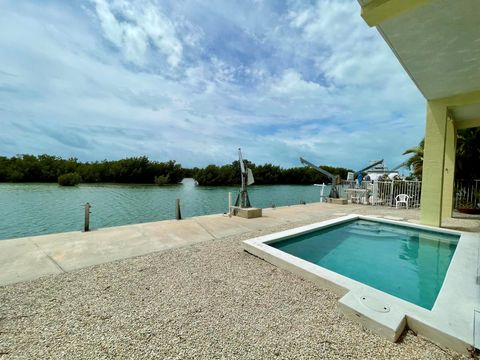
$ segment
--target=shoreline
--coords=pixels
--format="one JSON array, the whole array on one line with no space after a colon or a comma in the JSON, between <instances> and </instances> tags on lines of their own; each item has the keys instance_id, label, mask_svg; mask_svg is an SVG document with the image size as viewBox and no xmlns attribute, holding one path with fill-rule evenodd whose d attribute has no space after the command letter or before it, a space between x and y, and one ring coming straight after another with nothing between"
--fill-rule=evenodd
<instances>
[{"instance_id":1,"label":"shoreline","mask_svg":"<svg viewBox=\"0 0 480 360\"><path fill-rule=\"evenodd\" d=\"M254 231L297 223L313 223L320 220L326 215L336 217L337 211L360 212L371 211L386 213L380 209L368 209L361 205L352 205L342 206L323 203L314 203L303 205L295 205L264 209L264 217L253 219L246 219L215 214L191 217L181 220L166 220L117 226L98 229L87 232L76 231L0 240L0 285L8 284L35 279L41 276L66 272L104 263L210 240L220 239L226 236L237 235L250 231ZM388 211L395 214L406 213L415 220L419 215L417 210L393 210Z\"/></svg>"},{"instance_id":2,"label":"shoreline","mask_svg":"<svg viewBox=\"0 0 480 360\"><path fill-rule=\"evenodd\" d=\"M336 358L368 358L375 355L387 358L430 358L433 353L437 359L464 358L450 350L442 348L408 330L396 344L363 329L338 312L338 296L289 272L282 270L243 251L240 243L246 239L342 216L346 213L374 213L380 217L402 218L411 222L418 222L419 210L400 210L354 205L311 204L266 209L264 217L255 219L229 218L217 214L188 219L117 227L121 232L109 237L97 235L109 233L108 229L85 233L84 245L90 245L90 251L79 258L104 255L103 261L71 269L73 252L82 256L78 234L66 233L58 235L57 244L51 247L39 237L29 239L64 269L38 278L2 287L3 330L6 340L0 348L11 356L40 357L76 357L81 348L82 356L94 358L102 357L235 358L311 358L321 356ZM119 251L130 245L134 248L146 246L146 253L114 258ZM149 245L161 243L168 233L173 246L153 249ZM458 221L451 226L466 226L472 222ZM196 235L184 226L188 223L197 230ZM158 239L153 242L142 242L146 237ZM4 254L0 241L0 257ZM132 236L136 231L141 237Z\"/></svg>"},{"instance_id":3,"label":"shoreline","mask_svg":"<svg viewBox=\"0 0 480 360\"><path fill-rule=\"evenodd\" d=\"M224 187L194 186L193 180L187 180L181 185L163 186L131 184L82 184L72 188L60 186L54 183L0 184L0 194L6 206L0 209L0 242L8 239L82 230L84 221L84 206L87 202L91 205L90 228L94 229L174 219L176 198L180 199L182 216L187 217L224 213L228 208L228 193L231 191L233 200L237 195L238 187ZM276 207L299 204L303 201L307 203L319 202L319 189L313 186L281 185L258 185L251 188L252 204L257 207L267 208L275 204Z\"/></svg>"}]
</instances>

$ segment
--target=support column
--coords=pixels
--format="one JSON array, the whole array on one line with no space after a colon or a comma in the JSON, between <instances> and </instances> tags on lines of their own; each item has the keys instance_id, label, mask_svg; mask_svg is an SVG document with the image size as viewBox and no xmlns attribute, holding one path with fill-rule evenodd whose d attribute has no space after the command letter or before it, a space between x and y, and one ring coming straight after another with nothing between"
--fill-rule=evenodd
<instances>
[{"instance_id":1,"label":"support column","mask_svg":"<svg viewBox=\"0 0 480 360\"><path fill-rule=\"evenodd\" d=\"M444 178L444 168L447 121L447 108L445 104L437 101L427 101L427 115L424 152L422 179L421 210L421 224L441 227L442 212L443 204L442 205Z\"/></svg>"},{"instance_id":2,"label":"support column","mask_svg":"<svg viewBox=\"0 0 480 360\"><path fill-rule=\"evenodd\" d=\"M446 126L446 134L444 166L443 198L442 201L442 219L447 219L452 217L453 206L454 188L455 158L456 160L456 130L454 120L448 116Z\"/></svg>"}]
</instances>

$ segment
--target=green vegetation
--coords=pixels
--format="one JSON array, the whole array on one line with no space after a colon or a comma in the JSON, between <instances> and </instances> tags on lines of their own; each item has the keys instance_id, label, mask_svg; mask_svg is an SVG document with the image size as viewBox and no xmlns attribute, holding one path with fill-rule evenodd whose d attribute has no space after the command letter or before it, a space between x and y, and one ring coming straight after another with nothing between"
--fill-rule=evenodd
<instances>
[{"instance_id":1,"label":"green vegetation","mask_svg":"<svg viewBox=\"0 0 480 360\"><path fill-rule=\"evenodd\" d=\"M407 161L407 166L411 169L412 173L416 177L421 180L423 168L424 145L424 139L422 139L418 145L414 147L408 149L402 154L404 155L409 154L413 154L411 156Z\"/></svg>"},{"instance_id":2,"label":"green vegetation","mask_svg":"<svg viewBox=\"0 0 480 360\"><path fill-rule=\"evenodd\" d=\"M116 161L87 162L83 163L74 158L68 159L47 155L34 156L30 155L19 155L9 158L0 156L0 182L58 182L62 176L62 181L71 181L72 175L66 178L62 175L74 173L85 183L101 183L105 182L120 183L134 183L153 184L156 177L171 184L179 183L184 178L182 166L174 161L162 162L151 161L146 156L129 158Z\"/></svg>"},{"instance_id":3,"label":"green vegetation","mask_svg":"<svg viewBox=\"0 0 480 360\"><path fill-rule=\"evenodd\" d=\"M245 161L248 167L252 170L255 180L255 184L263 185L272 184L299 184L310 185L314 183L330 183L329 179L320 173L312 169L304 167L298 167L286 169L270 164L258 165ZM205 168L196 170L193 175L194 179L201 185L217 186L220 185L234 185L240 183L240 169L238 161L235 161L230 164L221 166L210 165ZM341 178L346 178L347 172L352 170L327 166L320 166L333 174L340 175Z\"/></svg>"},{"instance_id":4,"label":"green vegetation","mask_svg":"<svg viewBox=\"0 0 480 360\"><path fill-rule=\"evenodd\" d=\"M154 178L154 183L157 185L161 186L169 184L169 175L167 174L168 175L164 175L156 176Z\"/></svg>"},{"instance_id":5,"label":"green vegetation","mask_svg":"<svg viewBox=\"0 0 480 360\"><path fill-rule=\"evenodd\" d=\"M479 165L480 161L480 128L475 128L457 130L457 144L456 151L455 174L455 178L458 180L471 180L480 178L480 169ZM403 154L412 154L407 163L413 173L417 178L421 179L423 167L424 143L424 138L417 146L407 149Z\"/></svg>"},{"instance_id":6,"label":"green vegetation","mask_svg":"<svg viewBox=\"0 0 480 360\"><path fill-rule=\"evenodd\" d=\"M82 179L81 178L79 174L75 173L68 173L66 174L60 175L58 178L58 184L62 186L74 186L80 183Z\"/></svg>"},{"instance_id":7,"label":"green vegetation","mask_svg":"<svg viewBox=\"0 0 480 360\"><path fill-rule=\"evenodd\" d=\"M20 155L9 158L0 156L0 182L57 182L61 185L72 186L81 182L86 183L134 183L164 185L179 183L185 177L193 177L201 185L215 186L226 185L237 185L240 181L240 169L238 160L224 166L210 165L204 168L183 168L176 161L158 162L149 160L146 156L129 158L116 161L100 161L83 163L74 158L64 159L55 156L45 155L36 156L32 155ZM248 167L252 169L256 184L301 184L310 185L314 183L329 183L329 179L316 171L307 167L283 168L271 164L257 165L245 160ZM321 167L345 179L347 175L348 169L325 166Z\"/></svg>"},{"instance_id":8,"label":"green vegetation","mask_svg":"<svg viewBox=\"0 0 480 360\"><path fill-rule=\"evenodd\" d=\"M457 135L456 163L455 176L457 180L465 180L480 179L480 128L475 128L458 130Z\"/></svg>"}]
</instances>

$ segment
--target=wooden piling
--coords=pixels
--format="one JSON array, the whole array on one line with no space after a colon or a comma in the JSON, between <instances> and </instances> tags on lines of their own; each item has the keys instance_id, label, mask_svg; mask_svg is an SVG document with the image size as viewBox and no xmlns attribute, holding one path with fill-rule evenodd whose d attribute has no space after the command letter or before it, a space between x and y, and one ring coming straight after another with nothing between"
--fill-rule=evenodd
<instances>
[{"instance_id":1,"label":"wooden piling","mask_svg":"<svg viewBox=\"0 0 480 360\"><path fill-rule=\"evenodd\" d=\"M181 220L182 217L181 216L180 199L177 198L176 200L175 207L175 212L176 220Z\"/></svg>"},{"instance_id":2,"label":"wooden piling","mask_svg":"<svg viewBox=\"0 0 480 360\"><path fill-rule=\"evenodd\" d=\"M85 205L85 209L84 226L84 231L87 232L89 231L90 215L90 211L91 205L87 202Z\"/></svg>"}]
</instances>

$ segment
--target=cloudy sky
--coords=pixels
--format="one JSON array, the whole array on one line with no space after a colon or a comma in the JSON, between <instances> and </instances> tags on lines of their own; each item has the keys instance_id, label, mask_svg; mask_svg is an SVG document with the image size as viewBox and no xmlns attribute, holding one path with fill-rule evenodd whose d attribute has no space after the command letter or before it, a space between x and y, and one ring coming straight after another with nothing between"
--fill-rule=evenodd
<instances>
[{"instance_id":1,"label":"cloudy sky","mask_svg":"<svg viewBox=\"0 0 480 360\"><path fill-rule=\"evenodd\" d=\"M236 159L236 149L241 146L247 158L258 163L270 162L284 166L299 166L298 157L302 156L315 162L357 168L374 159L385 158L390 167L402 161L402 150L418 143L424 133L425 105L422 97L376 30L368 27L361 18L359 4L354 0L285 1L251 0L234 1L218 0L193 1L187 0L93 0L75 1L53 0L1 0L0 5L0 154L9 156L22 153L40 154L45 153L88 160L115 159L143 154L160 161L175 159L187 167L226 163Z\"/></svg>"}]
</instances>

